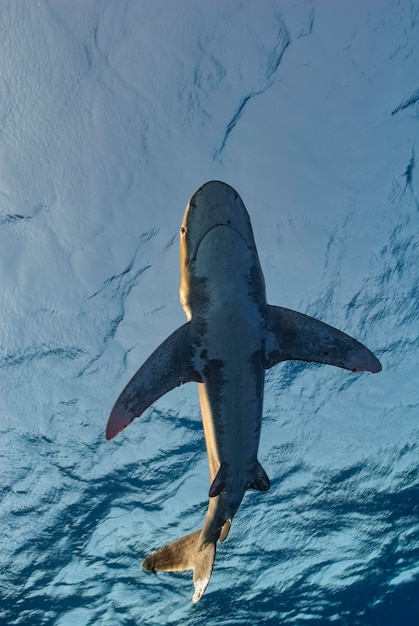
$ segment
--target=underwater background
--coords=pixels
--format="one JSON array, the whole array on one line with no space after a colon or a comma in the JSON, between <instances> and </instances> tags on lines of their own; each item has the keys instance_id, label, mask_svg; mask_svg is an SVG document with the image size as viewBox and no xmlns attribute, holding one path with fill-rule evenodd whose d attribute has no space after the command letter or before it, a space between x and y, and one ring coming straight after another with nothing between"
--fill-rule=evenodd
<instances>
[{"instance_id":1,"label":"underwater background","mask_svg":"<svg viewBox=\"0 0 419 626\"><path fill-rule=\"evenodd\" d=\"M403 625L419 625L419 457L418 356L419 304L419 4L408 0L323 1L77 0L2 0L0 7L1 48L0 173L1 394L0 399L0 622L5 625L66 626L157 624ZM104 430L111 407L126 383L154 349L185 320L179 301L179 227L187 201L201 183L221 179L238 190L250 214L270 303L298 310L336 326L366 344L383 362L381 374L355 374L335 368L293 362L280 364L267 373L259 459L272 480L269 493L247 492L225 543L219 546L210 585L200 603L192 605L192 573L147 575L140 563L151 551L203 526L209 481L196 384L185 385L166 395L113 441L105 441Z\"/></svg>"}]
</instances>

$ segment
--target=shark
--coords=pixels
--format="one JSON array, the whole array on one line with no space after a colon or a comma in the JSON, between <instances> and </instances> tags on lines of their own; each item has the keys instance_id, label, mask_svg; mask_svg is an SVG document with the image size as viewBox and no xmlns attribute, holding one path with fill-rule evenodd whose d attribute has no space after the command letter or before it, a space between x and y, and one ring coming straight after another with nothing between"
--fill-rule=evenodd
<instances>
[{"instance_id":1,"label":"shark","mask_svg":"<svg viewBox=\"0 0 419 626\"><path fill-rule=\"evenodd\" d=\"M146 557L142 565L146 572L170 572L192 570L194 585L193 603L198 602L207 588L213 569L217 544L227 538L234 517L247 490L267 491L270 486L269 478L258 459L263 407L265 371L283 361L294 360L331 365L355 372L379 372L382 366L376 356L360 342L330 325L299 312L267 304L264 278L259 260L249 215L239 194L229 185L220 181L208 181L195 192L187 205L180 230L180 298L187 320L154 351L124 388L111 411L106 428L106 439L112 439L159 398L179 385L190 382L197 382L208 459L210 480L208 508L202 528L175 541Z\"/></svg>"}]
</instances>

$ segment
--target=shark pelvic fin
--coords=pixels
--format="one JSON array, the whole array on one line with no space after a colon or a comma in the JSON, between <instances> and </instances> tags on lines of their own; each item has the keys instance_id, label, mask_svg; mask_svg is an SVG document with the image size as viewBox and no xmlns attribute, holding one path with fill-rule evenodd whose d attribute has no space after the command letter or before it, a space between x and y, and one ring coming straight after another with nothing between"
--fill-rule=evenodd
<instances>
[{"instance_id":1,"label":"shark pelvic fin","mask_svg":"<svg viewBox=\"0 0 419 626\"><path fill-rule=\"evenodd\" d=\"M265 491L269 490L270 486L270 481L268 476L259 461L256 461L256 463L253 475L248 484L247 489L254 489L260 491Z\"/></svg>"},{"instance_id":2,"label":"shark pelvic fin","mask_svg":"<svg viewBox=\"0 0 419 626\"><path fill-rule=\"evenodd\" d=\"M192 599L193 603L198 602L204 593L211 577L216 551L216 542L202 542L201 537L202 531L200 530L179 539L145 558L142 564L145 571L150 572L166 571L171 572L178 571L193 570L194 574L193 578L194 582L195 592Z\"/></svg>"},{"instance_id":3,"label":"shark pelvic fin","mask_svg":"<svg viewBox=\"0 0 419 626\"><path fill-rule=\"evenodd\" d=\"M227 491L227 468L225 464L221 464L220 468L217 473L210 487L209 492L209 498L215 497Z\"/></svg>"},{"instance_id":4,"label":"shark pelvic fin","mask_svg":"<svg viewBox=\"0 0 419 626\"><path fill-rule=\"evenodd\" d=\"M244 479L244 489L254 489L260 491L267 491L270 487L270 479L257 459L248 476L249 476L248 480ZM211 498L230 491L231 487L231 481L229 486L228 468L227 464L221 464L220 468L215 477L209 489L209 497ZM228 530L223 538L225 539L228 533Z\"/></svg>"}]
</instances>

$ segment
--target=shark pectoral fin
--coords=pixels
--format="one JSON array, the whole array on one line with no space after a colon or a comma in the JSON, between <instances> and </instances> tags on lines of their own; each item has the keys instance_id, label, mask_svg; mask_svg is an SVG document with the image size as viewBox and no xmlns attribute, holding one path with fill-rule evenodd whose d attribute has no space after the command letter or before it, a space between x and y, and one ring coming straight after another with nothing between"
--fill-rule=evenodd
<instances>
[{"instance_id":1,"label":"shark pectoral fin","mask_svg":"<svg viewBox=\"0 0 419 626\"><path fill-rule=\"evenodd\" d=\"M372 352L362 344L343 332L316 319L289 309L268 305L268 330L266 362L265 367L269 368L281 361L290 360L298 360L332 365L354 371L368 371L376 373L382 370L380 362Z\"/></svg>"},{"instance_id":2,"label":"shark pectoral fin","mask_svg":"<svg viewBox=\"0 0 419 626\"><path fill-rule=\"evenodd\" d=\"M270 481L268 476L263 468L259 462L257 461L251 478L248 484L247 489L254 489L260 491L265 491L269 490L270 486Z\"/></svg>"},{"instance_id":3,"label":"shark pectoral fin","mask_svg":"<svg viewBox=\"0 0 419 626\"><path fill-rule=\"evenodd\" d=\"M136 415L120 406L115 405L111 413L107 424L106 431L106 439L110 440L120 432L132 422Z\"/></svg>"},{"instance_id":4,"label":"shark pectoral fin","mask_svg":"<svg viewBox=\"0 0 419 626\"><path fill-rule=\"evenodd\" d=\"M217 473L210 487L209 492L209 498L215 497L227 491L227 468L225 464L221 464L220 468Z\"/></svg>"},{"instance_id":5,"label":"shark pectoral fin","mask_svg":"<svg viewBox=\"0 0 419 626\"><path fill-rule=\"evenodd\" d=\"M195 592L192 600L195 604L201 598L209 582L212 572L216 550L216 544L210 542L201 543L201 537L202 531L199 530L184 537L166 546L144 559L142 564L145 571L150 572L166 571L170 572L190 570L194 571L194 582Z\"/></svg>"},{"instance_id":6,"label":"shark pectoral fin","mask_svg":"<svg viewBox=\"0 0 419 626\"><path fill-rule=\"evenodd\" d=\"M195 350L190 321L179 328L158 347L141 367L125 387L115 404L108 420L106 431L106 438L111 439L132 422L135 417L139 417L152 403L177 386L190 381L198 382L202 381L201 375L194 369L194 354Z\"/></svg>"}]
</instances>

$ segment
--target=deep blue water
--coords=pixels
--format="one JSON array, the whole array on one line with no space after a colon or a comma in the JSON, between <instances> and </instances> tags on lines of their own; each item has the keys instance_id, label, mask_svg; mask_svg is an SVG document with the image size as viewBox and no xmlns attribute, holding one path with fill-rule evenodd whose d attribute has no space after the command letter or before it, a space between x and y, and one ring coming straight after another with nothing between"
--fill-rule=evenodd
<instances>
[{"instance_id":1,"label":"deep blue water","mask_svg":"<svg viewBox=\"0 0 419 626\"><path fill-rule=\"evenodd\" d=\"M419 622L419 535L418 372L419 220L418 114L419 12L412 2L294 2L229 3L98 1L3 2L0 9L4 58L2 64L0 230L1 314L0 497L0 622L9 625L255 624L416 626ZM148 553L202 526L207 504L208 472L196 387L188 384L164 397L115 440L105 441L104 431L109 411L124 385L156 346L185 321L178 299L178 230L187 200L200 184L216 177L236 187L248 208L266 281L269 302L308 313L344 330L369 346L382 361L382 373L355 375L334 368L287 362L267 372L260 460L272 480L269 493L246 493L226 542L219 547L210 585L199 604L192 606L192 574L145 575L140 562Z\"/></svg>"}]
</instances>

